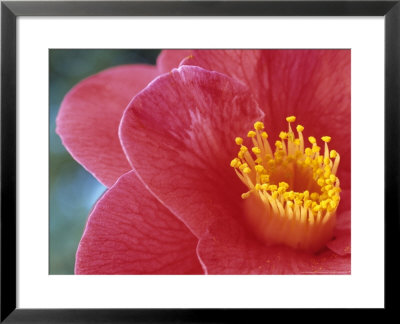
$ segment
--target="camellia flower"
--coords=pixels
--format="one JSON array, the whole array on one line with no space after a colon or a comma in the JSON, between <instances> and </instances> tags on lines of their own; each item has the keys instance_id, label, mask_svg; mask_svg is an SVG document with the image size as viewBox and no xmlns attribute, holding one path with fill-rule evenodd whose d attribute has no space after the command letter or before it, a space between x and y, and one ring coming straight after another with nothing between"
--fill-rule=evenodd
<instances>
[{"instance_id":1,"label":"camellia flower","mask_svg":"<svg viewBox=\"0 0 400 324\"><path fill-rule=\"evenodd\" d=\"M75 272L81 274L350 274L350 50L196 50L190 51L165 51L161 53L156 66L127 66L110 69L82 81L64 99L57 122L57 130L70 153L110 189L95 203L77 252Z\"/></svg>"}]
</instances>

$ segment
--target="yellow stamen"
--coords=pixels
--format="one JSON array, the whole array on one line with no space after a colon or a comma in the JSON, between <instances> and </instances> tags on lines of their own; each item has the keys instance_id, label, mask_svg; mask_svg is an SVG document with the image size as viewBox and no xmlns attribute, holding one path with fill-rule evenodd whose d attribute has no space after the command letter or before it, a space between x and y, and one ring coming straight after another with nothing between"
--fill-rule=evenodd
<instances>
[{"instance_id":1,"label":"yellow stamen","mask_svg":"<svg viewBox=\"0 0 400 324\"><path fill-rule=\"evenodd\" d=\"M279 137L283 140L288 138L288 134L287 133L282 131L281 133L280 131Z\"/></svg>"},{"instance_id":2,"label":"yellow stamen","mask_svg":"<svg viewBox=\"0 0 400 324\"><path fill-rule=\"evenodd\" d=\"M257 172L257 173L261 173L265 170L263 166L261 165L257 165L256 164L255 169Z\"/></svg>"},{"instance_id":3,"label":"yellow stamen","mask_svg":"<svg viewBox=\"0 0 400 324\"><path fill-rule=\"evenodd\" d=\"M243 173L247 174L251 173L251 169L248 167L247 167L243 169Z\"/></svg>"},{"instance_id":4,"label":"yellow stamen","mask_svg":"<svg viewBox=\"0 0 400 324\"><path fill-rule=\"evenodd\" d=\"M240 162L241 161L237 158L236 158L232 160L230 164L230 166L235 168L236 167L237 167Z\"/></svg>"},{"instance_id":5,"label":"yellow stamen","mask_svg":"<svg viewBox=\"0 0 400 324\"><path fill-rule=\"evenodd\" d=\"M327 143L331 142L331 137L325 135L321 138L325 145L324 154L320 153L321 149L315 137L309 135L308 140L311 146L307 147L302 134L305 128L301 125L296 126L298 137L293 132L290 124L296 121L296 116L290 116L285 119L289 123L287 132L279 132L279 140L275 142L275 150L272 150L268 140L268 134L264 131L264 124L258 120L254 125L254 131L250 130L246 135L251 139L252 145L250 150L243 144L244 140L240 137L235 137L235 143L240 146L238 156L229 163L239 178L249 190L241 195L246 205L246 219L253 225L257 237L268 244L283 244L298 249L314 252L320 250L331 237L335 224L336 212L340 199L340 182L336 175L340 159L339 154L334 150L329 150ZM260 200L261 205L255 201Z\"/></svg>"},{"instance_id":6,"label":"yellow stamen","mask_svg":"<svg viewBox=\"0 0 400 324\"><path fill-rule=\"evenodd\" d=\"M243 138L239 137L237 137L235 138L235 142L237 145L241 145L243 142Z\"/></svg>"},{"instance_id":7,"label":"yellow stamen","mask_svg":"<svg viewBox=\"0 0 400 324\"><path fill-rule=\"evenodd\" d=\"M252 131L249 131L247 135L247 137L250 137L251 138L256 136L256 132Z\"/></svg>"},{"instance_id":8,"label":"yellow stamen","mask_svg":"<svg viewBox=\"0 0 400 324\"><path fill-rule=\"evenodd\" d=\"M286 118L286 121L290 123L291 122L295 122L296 118L295 116L290 116Z\"/></svg>"},{"instance_id":9,"label":"yellow stamen","mask_svg":"<svg viewBox=\"0 0 400 324\"><path fill-rule=\"evenodd\" d=\"M254 124L254 129L256 130L260 130L264 129L264 124L262 122L258 121Z\"/></svg>"}]
</instances>

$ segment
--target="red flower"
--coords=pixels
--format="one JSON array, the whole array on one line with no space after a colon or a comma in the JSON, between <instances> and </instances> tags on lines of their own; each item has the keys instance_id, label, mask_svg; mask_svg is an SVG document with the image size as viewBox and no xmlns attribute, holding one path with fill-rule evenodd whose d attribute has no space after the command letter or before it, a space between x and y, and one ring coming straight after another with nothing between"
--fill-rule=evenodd
<instances>
[{"instance_id":1,"label":"red flower","mask_svg":"<svg viewBox=\"0 0 400 324\"><path fill-rule=\"evenodd\" d=\"M189 52L166 51L161 54L156 67L129 66L110 69L83 81L66 96L60 111L57 130L71 154L109 188L93 209L78 249L75 269L77 274L144 274L148 273L161 274L282 274L313 273L350 274L350 50L242 50L194 51L182 62L180 68L160 76L147 85L155 76L168 71ZM273 144L281 131L288 128L285 118L292 115L297 116L297 121L304 126L304 138L331 135L329 146L340 152L340 166L336 177L340 179L340 203L337 209L333 188L339 182L327 176L326 202L321 201L306 221L322 223L320 208L337 220L332 239L313 252L287 247L286 237L299 234L300 222L300 209L284 207L294 220L276 227L280 245L266 244L260 236L261 200L255 198L258 191L251 186L247 189L229 165L239 150L233 139L245 136L256 121L262 121ZM304 176L292 169L287 168L274 174L294 180L304 186ZM251 200L243 200L240 196L250 188ZM316 237L310 229L305 235L314 242ZM294 131L282 136L294 140ZM296 196L293 201L306 201L305 197ZM254 163L247 169L255 174ZM266 184L254 175L253 181ZM261 156L255 147L254 158ZM257 221L249 226L249 217ZM318 163L334 165L321 159ZM267 168L266 161L257 163ZM288 231L279 234L283 227Z\"/></svg>"}]
</instances>

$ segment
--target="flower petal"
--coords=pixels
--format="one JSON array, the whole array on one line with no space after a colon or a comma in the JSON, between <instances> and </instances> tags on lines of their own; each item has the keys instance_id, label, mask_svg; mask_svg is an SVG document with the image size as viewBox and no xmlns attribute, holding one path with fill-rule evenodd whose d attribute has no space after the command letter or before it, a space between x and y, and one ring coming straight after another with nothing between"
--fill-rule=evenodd
<instances>
[{"instance_id":1,"label":"flower petal","mask_svg":"<svg viewBox=\"0 0 400 324\"><path fill-rule=\"evenodd\" d=\"M218 221L209 228L209 232L200 241L198 247L198 254L202 262L205 266L207 270L206 274L350 274L350 256L340 256L328 250L324 250L317 254L311 254L298 251L282 246L274 246L268 247L263 245L252 237L251 233L248 233L240 223L233 220L228 221Z\"/></svg>"},{"instance_id":2,"label":"flower petal","mask_svg":"<svg viewBox=\"0 0 400 324\"><path fill-rule=\"evenodd\" d=\"M106 186L110 186L123 174L131 169L121 147L118 135L118 127L124 110L134 95L140 91L154 78L159 74L155 66L137 65L127 65L108 69L82 81L71 90L63 100L57 120L57 131L66 147L73 157Z\"/></svg>"},{"instance_id":3,"label":"flower petal","mask_svg":"<svg viewBox=\"0 0 400 324\"><path fill-rule=\"evenodd\" d=\"M260 75L256 68L260 61L263 51L257 50L202 50L192 50L191 55L187 57L182 61L181 65L191 65L198 66L211 71L217 71L241 81L247 85L253 93L258 93L258 89L263 81L259 80Z\"/></svg>"},{"instance_id":4,"label":"flower petal","mask_svg":"<svg viewBox=\"0 0 400 324\"><path fill-rule=\"evenodd\" d=\"M341 166L339 170L339 178L344 170L350 172L350 90L350 66L351 54L350 50L198 50L193 51L193 55L182 62L182 64L199 66L209 70L218 71L233 77L247 84L266 116L265 121L266 128L272 136L277 138L280 131L288 128L284 117L292 115L297 116L297 122L305 126L304 135L319 138L326 135L332 136L331 147L337 150L341 155ZM346 188L350 186L349 182L342 181L342 186Z\"/></svg>"},{"instance_id":5,"label":"flower petal","mask_svg":"<svg viewBox=\"0 0 400 324\"><path fill-rule=\"evenodd\" d=\"M105 194L97 203L90 216L77 252L75 270L76 274L204 274L196 254L197 240L187 227L158 202L144 187L133 171L131 171L120 178Z\"/></svg>"},{"instance_id":6,"label":"flower petal","mask_svg":"<svg viewBox=\"0 0 400 324\"><path fill-rule=\"evenodd\" d=\"M338 215L337 222L334 234L334 239L327 243L327 247L331 250L337 254L342 255L346 255L351 253L351 220L350 213L349 211Z\"/></svg>"},{"instance_id":7,"label":"flower petal","mask_svg":"<svg viewBox=\"0 0 400 324\"><path fill-rule=\"evenodd\" d=\"M163 50L160 54L157 59L157 66L160 72L160 74L170 72L173 68L177 68L183 59L189 56L192 52L192 50L186 50L182 49L184 50Z\"/></svg>"},{"instance_id":8,"label":"flower petal","mask_svg":"<svg viewBox=\"0 0 400 324\"><path fill-rule=\"evenodd\" d=\"M228 213L232 217L239 217L238 205L244 186L235 175L229 165L232 158L236 156L238 149L234 142L235 136L247 133L247 128L263 115L245 88L235 80L219 73L206 71L200 68L184 66L160 77L153 82L132 101L124 114L120 130L121 141L128 157L140 177L152 192L199 237L212 222L221 215Z\"/></svg>"}]
</instances>

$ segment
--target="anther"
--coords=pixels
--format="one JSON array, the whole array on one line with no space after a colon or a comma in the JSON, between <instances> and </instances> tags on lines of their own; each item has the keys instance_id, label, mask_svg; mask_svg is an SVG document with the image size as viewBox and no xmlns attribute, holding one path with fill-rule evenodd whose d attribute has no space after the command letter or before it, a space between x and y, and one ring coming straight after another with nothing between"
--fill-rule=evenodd
<instances>
[{"instance_id":1,"label":"anther","mask_svg":"<svg viewBox=\"0 0 400 324\"><path fill-rule=\"evenodd\" d=\"M280 131L279 137L283 140L288 138L288 134L287 133L282 131L281 133Z\"/></svg>"},{"instance_id":2,"label":"anther","mask_svg":"<svg viewBox=\"0 0 400 324\"><path fill-rule=\"evenodd\" d=\"M311 136L309 137L308 138L309 142L312 144L316 144L316 140L315 137Z\"/></svg>"},{"instance_id":3,"label":"anther","mask_svg":"<svg viewBox=\"0 0 400 324\"><path fill-rule=\"evenodd\" d=\"M254 124L254 129L256 130L260 130L264 129L264 124L262 122L258 121Z\"/></svg>"},{"instance_id":4,"label":"anther","mask_svg":"<svg viewBox=\"0 0 400 324\"><path fill-rule=\"evenodd\" d=\"M240 137L236 137L235 139L235 143L238 145L242 145L243 141L244 140Z\"/></svg>"},{"instance_id":5,"label":"anther","mask_svg":"<svg viewBox=\"0 0 400 324\"><path fill-rule=\"evenodd\" d=\"M291 122L295 122L296 118L295 116L290 116L286 118L286 121L290 123Z\"/></svg>"}]
</instances>

